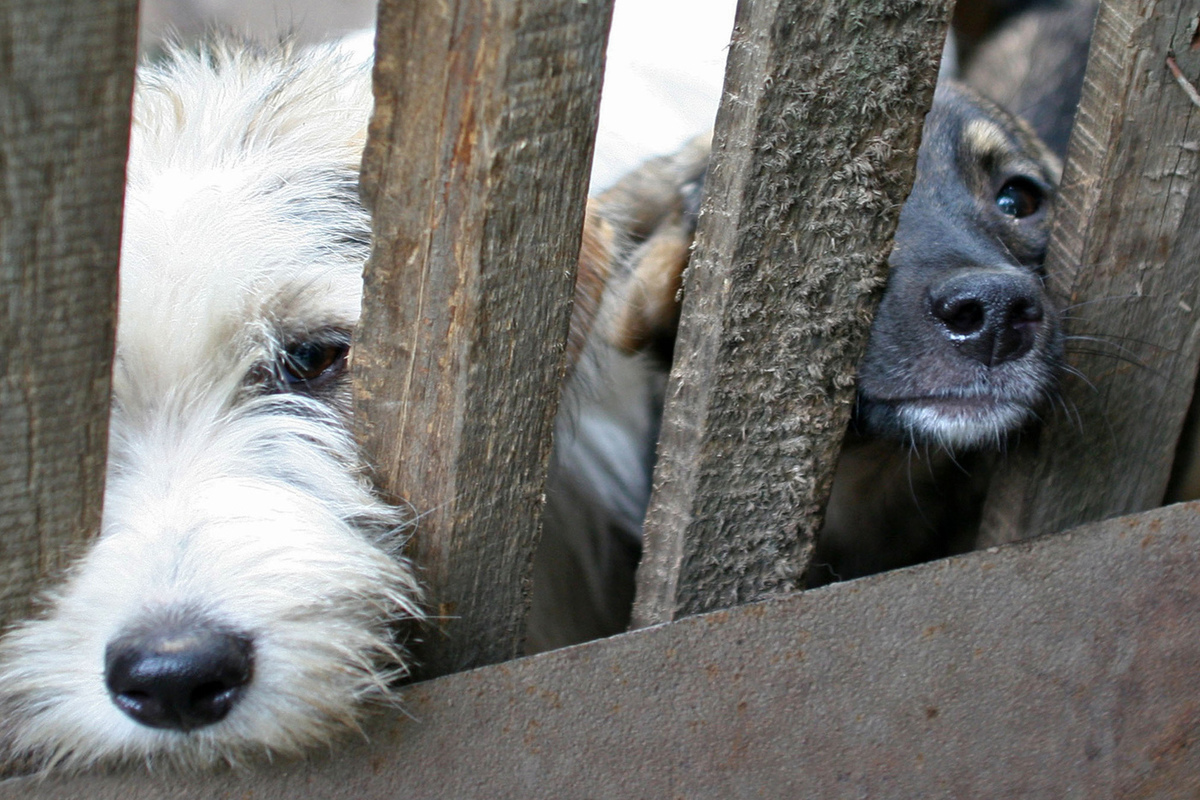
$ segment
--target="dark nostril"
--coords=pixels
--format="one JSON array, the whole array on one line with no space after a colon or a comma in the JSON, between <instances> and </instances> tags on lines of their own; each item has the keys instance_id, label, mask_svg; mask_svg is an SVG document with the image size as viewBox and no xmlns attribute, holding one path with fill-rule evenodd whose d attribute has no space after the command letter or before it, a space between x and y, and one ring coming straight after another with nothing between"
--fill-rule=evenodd
<instances>
[{"instance_id":1,"label":"dark nostril","mask_svg":"<svg viewBox=\"0 0 1200 800\"><path fill-rule=\"evenodd\" d=\"M929 294L930 309L951 342L963 354L990 367L1020 358L1032 349L1044 316L1039 287L1033 276L1003 271L988 271L980 269L967 269L953 275L932 287Z\"/></svg>"},{"instance_id":2,"label":"dark nostril","mask_svg":"<svg viewBox=\"0 0 1200 800\"><path fill-rule=\"evenodd\" d=\"M1014 301L1009 313L1010 324L1017 325L1039 323L1043 318L1043 312L1041 304L1030 298L1020 297Z\"/></svg>"},{"instance_id":3,"label":"dark nostril","mask_svg":"<svg viewBox=\"0 0 1200 800\"><path fill-rule=\"evenodd\" d=\"M973 298L935 298L933 312L943 323L950 332L960 335L967 335L977 332L983 326L985 319L985 310L983 304Z\"/></svg>"},{"instance_id":4,"label":"dark nostril","mask_svg":"<svg viewBox=\"0 0 1200 800\"><path fill-rule=\"evenodd\" d=\"M106 684L115 705L135 720L151 727L188 731L218 722L226 716L239 699L253 672L252 646L249 638L199 623L174 624L122 636L109 643L106 652Z\"/></svg>"},{"instance_id":5,"label":"dark nostril","mask_svg":"<svg viewBox=\"0 0 1200 800\"><path fill-rule=\"evenodd\" d=\"M993 346L995 363L1002 363L1020 358L1030 351L1036 338L1038 328L1043 318L1042 306L1036 300L1024 297L1018 297L1006 308L997 309L1001 328Z\"/></svg>"}]
</instances>

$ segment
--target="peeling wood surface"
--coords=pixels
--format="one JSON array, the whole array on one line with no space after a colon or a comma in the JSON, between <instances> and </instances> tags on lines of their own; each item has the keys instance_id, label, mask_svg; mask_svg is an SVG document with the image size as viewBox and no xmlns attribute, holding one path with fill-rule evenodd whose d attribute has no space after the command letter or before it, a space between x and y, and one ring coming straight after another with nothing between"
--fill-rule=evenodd
<instances>
[{"instance_id":1,"label":"peeling wood surface","mask_svg":"<svg viewBox=\"0 0 1200 800\"><path fill-rule=\"evenodd\" d=\"M947 2L810 3L805 0L744 0L739 6L695 251L685 281L686 295L664 418L633 624L645 625L798 589L828 496L837 454L852 408L856 367L866 345L872 313L884 286L887 259L900 208L911 187L923 115L931 102L948 10Z\"/></svg>"},{"instance_id":2,"label":"peeling wood surface","mask_svg":"<svg viewBox=\"0 0 1200 800\"><path fill-rule=\"evenodd\" d=\"M1187 504L1094 525L1085 529L725 611L413 686L405 697L411 715L380 722L369 730L374 746L357 743L310 761L200 779L138 774L0 783L0 800L144 800L342 798L714 798L885 797L892 798L1194 798L1200 795L1200 704L1195 691L1196 664L1200 662L1200 504Z\"/></svg>"},{"instance_id":3,"label":"peeling wood surface","mask_svg":"<svg viewBox=\"0 0 1200 800\"><path fill-rule=\"evenodd\" d=\"M136 0L11 0L0 5L0 627L27 613L37 580L57 570L99 526L102 501L123 190L135 56Z\"/></svg>"},{"instance_id":4,"label":"peeling wood surface","mask_svg":"<svg viewBox=\"0 0 1200 800\"><path fill-rule=\"evenodd\" d=\"M420 2L393 0L380 3L375 109L363 171L364 196L375 213L375 248L366 274L364 309L354 353L356 424L386 493L409 502L422 516L412 548L438 622L417 652L426 676L513 658L521 641L531 555L536 539L578 252L611 1L527 0Z\"/></svg>"},{"instance_id":5,"label":"peeling wood surface","mask_svg":"<svg viewBox=\"0 0 1200 800\"><path fill-rule=\"evenodd\" d=\"M1195 3L1178 0L1157 2L1116 0L1100 6L1082 98L1071 141L1047 264L1052 289L1067 310L1069 376L1065 379L1065 397L1035 441L1025 443L995 480L985 510L984 543L1008 541L1160 505L1164 497L1178 439L1192 395L1200 349L1200 111L1176 83L1165 60L1172 51L1189 78L1200 78L1200 52L1188 50L1197 25Z\"/></svg>"}]
</instances>

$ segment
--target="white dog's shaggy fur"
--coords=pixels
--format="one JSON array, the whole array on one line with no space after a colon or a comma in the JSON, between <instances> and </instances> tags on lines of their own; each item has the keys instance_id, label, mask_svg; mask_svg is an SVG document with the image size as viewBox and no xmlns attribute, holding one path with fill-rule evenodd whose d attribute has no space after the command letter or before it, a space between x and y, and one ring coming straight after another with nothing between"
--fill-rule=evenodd
<instances>
[{"instance_id":1,"label":"white dog's shaggy fur","mask_svg":"<svg viewBox=\"0 0 1200 800\"><path fill-rule=\"evenodd\" d=\"M410 515L375 498L349 430L348 345L359 316L362 268L370 251L370 220L358 197L358 172L372 102L369 59L358 40L304 50L217 41L142 67L137 80L127 187L107 482L101 536L46 602L44 612L0 639L0 759L62 770L123 761L194 767L295 753L355 726L366 702L390 700L406 666L397 629L420 617L420 589L401 551ZM641 355L627 355L611 345L638 294L629 251L682 209L678 185L640 178L635 170L630 187L603 194L587 217L570 351L578 356L558 420L542 546L536 557L527 647L542 650L601 635L592 618L617 628L629 602L611 598L612 575L594 575L591 564L612 562L623 576L635 566L664 377Z\"/></svg>"},{"instance_id":2,"label":"white dog's shaggy fur","mask_svg":"<svg viewBox=\"0 0 1200 800\"><path fill-rule=\"evenodd\" d=\"M11 632L0 647L0 741L5 755L72 769L100 761L127 760L198 765L297 751L354 724L364 700L390 698L390 684L405 671L395 626L418 615L419 591L410 565L401 557L406 515L374 498L346 425L349 397L344 371L349 335L358 317L362 268L369 249L369 219L357 200L357 176L371 103L369 66L328 47L301 54L216 44L197 54L181 54L139 72L129 164L108 473L101 536L36 619ZM165 670L198 674L183 690L185 709L161 710L138 683ZM116 702L153 722L140 724Z\"/></svg>"}]
</instances>

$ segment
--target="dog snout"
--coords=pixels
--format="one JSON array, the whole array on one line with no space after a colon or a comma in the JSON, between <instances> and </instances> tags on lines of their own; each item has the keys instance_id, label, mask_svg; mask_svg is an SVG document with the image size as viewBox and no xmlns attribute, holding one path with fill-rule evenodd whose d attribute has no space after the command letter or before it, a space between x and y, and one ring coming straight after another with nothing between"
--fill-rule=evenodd
<instances>
[{"instance_id":1,"label":"dog snout","mask_svg":"<svg viewBox=\"0 0 1200 800\"><path fill-rule=\"evenodd\" d=\"M1041 289L1035 276L1005 271L972 270L953 275L934 285L929 292L930 309L948 340L963 354L990 368L1021 358L1033 348L1044 313Z\"/></svg>"},{"instance_id":2,"label":"dog snout","mask_svg":"<svg viewBox=\"0 0 1200 800\"><path fill-rule=\"evenodd\" d=\"M133 719L147 726L186 732L222 721L237 702L253 675L253 648L250 638L203 624L190 624L154 628L115 638L106 648L105 680L113 703Z\"/></svg>"}]
</instances>

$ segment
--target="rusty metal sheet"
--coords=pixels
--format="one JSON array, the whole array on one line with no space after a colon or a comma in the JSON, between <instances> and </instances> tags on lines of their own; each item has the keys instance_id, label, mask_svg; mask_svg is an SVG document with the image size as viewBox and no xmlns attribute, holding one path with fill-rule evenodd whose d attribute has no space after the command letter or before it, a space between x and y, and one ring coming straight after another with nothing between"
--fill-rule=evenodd
<instances>
[{"instance_id":1,"label":"rusty metal sheet","mask_svg":"<svg viewBox=\"0 0 1200 800\"><path fill-rule=\"evenodd\" d=\"M1064 534L682 621L591 644L434 680L408 689L407 706L413 717L376 721L370 739L300 762L199 778L138 773L61 779L18 779L0 785L0 798L44 799L241 798L724 798L856 797L931 798L1200 798L1200 504L1187 504L1110 521Z\"/></svg>"}]
</instances>

